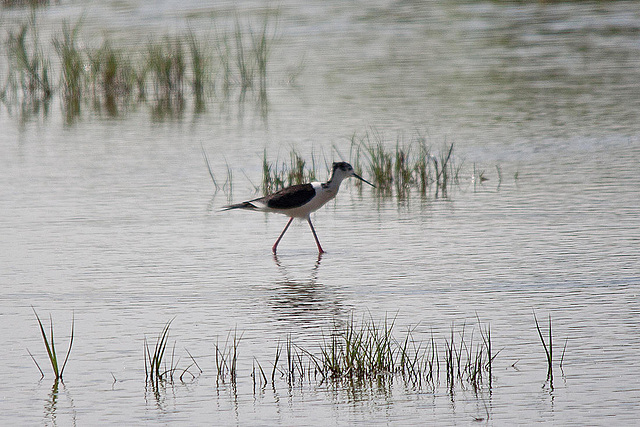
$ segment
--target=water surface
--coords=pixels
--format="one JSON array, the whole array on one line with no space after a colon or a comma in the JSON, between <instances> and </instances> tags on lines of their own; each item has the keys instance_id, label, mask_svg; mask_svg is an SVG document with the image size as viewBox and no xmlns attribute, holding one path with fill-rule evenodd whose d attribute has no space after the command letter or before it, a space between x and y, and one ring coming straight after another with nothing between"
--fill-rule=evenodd
<instances>
[{"instance_id":1,"label":"water surface","mask_svg":"<svg viewBox=\"0 0 640 427\"><path fill-rule=\"evenodd\" d=\"M441 5L406 2L345 3L292 1L279 4L278 37L270 64L267 111L251 93L246 100L209 98L205 112L196 113L189 102L180 115L157 117L148 105L139 105L114 118L85 106L76 122L66 123L57 99L46 116L0 107L1 180L0 323L5 377L0 387L1 424L159 424L322 425L448 423L482 423L631 424L637 419L640 390L639 334L640 176L637 170L640 157L640 18L634 2L521 4L447 2ZM413 390L399 378L371 384L308 383L289 389L284 381L255 392L250 377L254 357L268 367L279 343L289 335L301 346L315 350L333 324L366 315L378 319L395 315L398 334L413 326L416 340L444 339L453 327L477 328L477 318L490 325L496 356L491 387ZM269 251L287 218L246 212L218 212L225 203L256 197L252 184L260 181L262 153L286 159L291 148L320 160L319 174L324 178L324 162L348 158L351 136L375 129L392 148L397 140L425 134L435 151L452 141L462 166L459 183L444 197L414 195L401 201L346 183L337 198L312 218L326 253L319 259L307 224L295 222L281 243L277 260ZM83 29L89 40L109 33L123 46L135 46L140 36L179 33L189 28L204 36L211 35L212 20L230 26L235 12L245 19L260 17L262 3L229 4L116 2L94 3L61 2L38 10L43 35L59 29L59 21L85 14ZM194 381L170 385L157 396L144 386L143 337L154 338L172 317L171 341L186 364L186 347L205 371ZM31 306L45 319L51 312L61 353L75 315L75 342L62 384L55 390ZM237 385L216 381L214 344L236 328L242 334ZM553 389L546 379L546 360L533 320L534 309L543 326L552 317L556 357ZM224 178L227 164L233 169L234 191L215 193L201 155L201 143L209 154L213 169ZM16 8L3 10L4 22L29 14ZM35 355L47 375L42 381L26 349ZM482 183L472 179L474 165L490 179ZM562 371L558 361L566 339Z\"/></svg>"}]
</instances>

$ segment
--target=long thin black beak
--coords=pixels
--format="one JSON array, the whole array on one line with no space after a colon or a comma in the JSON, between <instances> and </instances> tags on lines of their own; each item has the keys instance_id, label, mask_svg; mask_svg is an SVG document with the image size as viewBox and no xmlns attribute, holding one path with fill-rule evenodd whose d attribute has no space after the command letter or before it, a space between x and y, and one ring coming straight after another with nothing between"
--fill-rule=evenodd
<instances>
[{"instance_id":1,"label":"long thin black beak","mask_svg":"<svg viewBox=\"0 0 640 427\"><path fill-rule=\"evenodd\" d=\"M354 173L353 176L358 179L362 181L375 188L375 185L372 184L364 179L358 175Z\"/></svg>"}]
</instances>

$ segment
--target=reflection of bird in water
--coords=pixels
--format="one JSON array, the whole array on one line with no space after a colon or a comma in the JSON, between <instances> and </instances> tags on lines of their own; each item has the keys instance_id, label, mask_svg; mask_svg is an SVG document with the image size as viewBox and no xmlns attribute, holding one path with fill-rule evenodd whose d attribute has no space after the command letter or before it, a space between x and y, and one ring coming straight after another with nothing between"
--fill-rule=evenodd
<instances>
[{"instance_id":1,"label":"reflection of bird in water","mask_svg":"<svg viewBox=\"0 0 640 427\"><path fill-rule=\"evenodd\" d=\"M272 291L270 301L274 309L283 316L280 320L292 321L309 326L317 321L324 322L329 318L333 318L341 312L340 298L324 285L318 283L318 275L322 257L320 253L310 272L307 279L301 279L293 278L289 268L285 266L278 256L274 254L274 260L283 278L274 283L275 287ZM319 312L327 312L326 316L318 316Z\"/></svg>"},{"instance_id":2,"label":"reflection of bird in water","mask_svg":"<svg viewBox=\"0 0 640 427\"><path fill-rule=\"evenodd\" d=\"M312 283L316 283L317 279L319 267L322 259L322 253L319 253L316 261L311 271L310 279L308 280ZM289 282L291 281L288 276L287 269L282 263L280 259L277 254L273 254L273 258L278 268L284 276L286 281Z\"/></svg>"},{"instance_id":3,"label":"reflection of bird in water","mask_svg":"<svg viewBox=\"0 0 640 427\"><path fill-rule=\"evenodd\" d=\"M324 253L310 219L310 214L317 210L337 195L341 183L345 178L354 177L372 186L374 186L355 173L352 166L345 162L334 163L331 178L325 183L315 182L288 187L270 195L236 204L225 206L222 210L240 209L279 213L287 215L290 219L272 248L272 253L276 253L278 245L294 218L306 219L312 231L319 253Z\"/></svg>"}]
</instances>

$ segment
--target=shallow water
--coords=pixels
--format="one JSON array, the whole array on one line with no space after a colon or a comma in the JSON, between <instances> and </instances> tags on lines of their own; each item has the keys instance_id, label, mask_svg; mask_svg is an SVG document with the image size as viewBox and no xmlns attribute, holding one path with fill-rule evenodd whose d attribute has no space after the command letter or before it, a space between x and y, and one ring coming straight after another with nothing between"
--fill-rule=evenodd
<instances>
[{"instance_id":1,"label":"shallow water","mask_svg":"<svg viewBox=\"0 0 640 427\"><path fill-rule=\"evenodd\" d=\"M25 115L0 107L0 228L0 310L4 380L0 385L0 424L232 424L253 425L452 424L545 422L566 425L632 424L639 416L640 386L639 336L640 148L640 17L634 2L534 4L376 2L356 5L339 2L281 3L277 41L270 64L267 111L251 96L244 102L210 100L204 113L194 113L190 104L180 116L157 117L143 104L114 119L85 107L77 121L67 125L55 100L48 115ZM478 338L477 320L490 325L496 356L491 388L447 390L445 386L415 391L398 377L382 383L352 385L311 382L289 388L284 380L255 391L250 375L254 358L267 367L287 335L302 347L315 350L334 323L366 315L377 320L395 316L398 335L413 326L416 340L443 339L462 324ZM460 181L445 198L415 195L402 201L345 183L336 200L316 213L313 220L326 253L319 259L306 223L293 222L275 260L269 250L287 218L247 212L219 212L224 203L255 197L251 182L260 182L262 152L287 159L291 147L328 162L348 157L351 136L374 128L392 147L397 139L425 133L435 150L454 140L461 169ZM109 2L100 7L66 2L39 10L43 33L58 28L58 20L85 14L84 31L90 35L113 34L125 46L143 34L163 34L190 29L210 35L212 15L221 21L259 15L261 3L207 5L183 0L150 7L143 2ZM187 348L204 371L195 381L169 385L157 395L144 387L143 338L153 339L174 315L170 336L183 367L188 364ZM45 319L51 312L60 353L66 346L72 314L75 318L75 341L62 386L55 390L31 306ZM241 335L237 384L216 381L215 345L236 328ZM552 316L555 357L553 389L546 380L546 360L533 320L533 310L544 328ZM228 163L234 171L234 191L214 193L199 145L208 151L213 169L223 177ZM47 374L43 381L25 349L31 350ZM473 164L490 179L483 183L472 180ZM27 15L21 9L8 9L3 18ZM560 370L560 355L566 339L566 350Z\"/></svg>"}]
</instances>

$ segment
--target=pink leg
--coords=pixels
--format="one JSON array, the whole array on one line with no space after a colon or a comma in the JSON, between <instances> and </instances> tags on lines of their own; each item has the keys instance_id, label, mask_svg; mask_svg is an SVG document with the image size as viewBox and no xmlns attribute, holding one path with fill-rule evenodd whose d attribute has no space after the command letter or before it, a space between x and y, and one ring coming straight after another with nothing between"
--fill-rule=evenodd
<instances>
[{"instance_id":1,"label":"pink leg","mask_svg":"<svg viewBox=\"0 0 640 427\"><path fill-rule=\"evenodd\" d=\"M279 244L283 236L287 230L294 218L292 217L291 217L282 232L273 246L272 249L273 254L276 254L278 244Z\"/></svg>"},{"instance_id":2,"label":"pink leg","mask_svg":"<svg viewBox=\"0 0 640 427\"><path fill-rule=\"evenodd\" d=\"M319 253L320 254L325 253L325 252L322 248L319 241L314 228L309 217L307 219L314 237L316 242Z\"/></svg>"}]
</instances>

